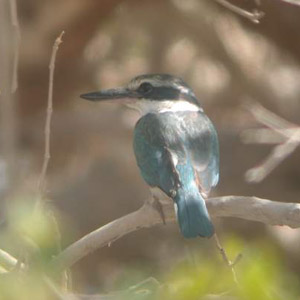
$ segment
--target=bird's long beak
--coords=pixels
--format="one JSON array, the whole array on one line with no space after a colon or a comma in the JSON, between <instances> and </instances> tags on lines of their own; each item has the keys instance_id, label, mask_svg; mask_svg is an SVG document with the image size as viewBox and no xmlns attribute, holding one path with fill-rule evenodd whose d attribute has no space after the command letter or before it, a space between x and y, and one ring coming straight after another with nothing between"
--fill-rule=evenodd
<instances>
[{"instance_id":1,"label":"bird's long beak","mask_svg":"<svg viewBox=\"0 0 300 300\"><path fill-rule=\"evenodd\" d=\"M92 101L96 101L115 100L123 100L119 102L125 103L123 102L129 102L139 97L138 93L135 91L130 90L126 88L113 88L115 89L110 89L94 92L84 94L80 95L81 98Z\"/></svg>"}]
</instances>

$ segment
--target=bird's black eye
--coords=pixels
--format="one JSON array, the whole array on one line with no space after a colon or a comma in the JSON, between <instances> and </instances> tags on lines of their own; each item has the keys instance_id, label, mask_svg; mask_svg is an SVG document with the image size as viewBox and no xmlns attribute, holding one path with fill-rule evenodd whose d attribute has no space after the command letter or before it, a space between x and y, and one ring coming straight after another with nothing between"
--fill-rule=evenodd
<instances>
[{"instance_id":1,"label":"bird's black eye","mask_svg":"<svg viewBox=\"0 0 300 300\"><path fill-rule=\"evenodd\" d=\"M147 94L149 93L153 90L153 86L148 82L144 82L138 87L137 91L142 94Z\"/></svg>"}]
</instances>

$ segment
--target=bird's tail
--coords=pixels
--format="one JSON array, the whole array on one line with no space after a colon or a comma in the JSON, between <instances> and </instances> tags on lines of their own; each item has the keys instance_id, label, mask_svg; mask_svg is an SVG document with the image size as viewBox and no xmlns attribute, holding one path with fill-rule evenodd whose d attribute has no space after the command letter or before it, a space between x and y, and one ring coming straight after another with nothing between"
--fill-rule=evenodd
<instances>
[{"instance_id":1,"label":"bird's tail","mask_svg":"<svg viewBox=\"0 0 300 300\"><path fill-rule=\"evenodd\" d=\"M194 238L198 236L207 237L211 237L214 233L214 228L209 216L204 199L200 193L196 184L195 180L190 178L190 180L187 180L181 184L177 191L176 195L174 198L177 213L177 219L182 233L185 238Z\"/></svg>"}]
</instances>

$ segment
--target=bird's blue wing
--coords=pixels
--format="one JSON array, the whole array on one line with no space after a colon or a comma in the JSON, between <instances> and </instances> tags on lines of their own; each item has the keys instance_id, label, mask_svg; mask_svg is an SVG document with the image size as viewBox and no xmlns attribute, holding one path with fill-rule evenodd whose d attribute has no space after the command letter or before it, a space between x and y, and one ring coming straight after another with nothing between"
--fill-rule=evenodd
<instances>
[{"instance_id":1,"label":"bird's blue wing","mask_svg":"<svg viewBox=\"0 0 300 300\"><path fill-rule=\"evenodd\" d=\"M170 196L171 192L176 187L176 175L174 172L174 166L171 155L170 148L170 139L166 141L164 134L164 130L170 130L169 125L165 123L162 127L161 121L155 114L149 114L140 119L135 128L134 135L134 149L137 162L142 176L149 185L153 187L158 187L163 190L166 194ZM171 150L175 151L179 155L184 156L184 150L181 143L176 143L174 138L173 146Z\"/></svg>"},{"instance_id":2,"label":"bird's blue wing","mask_svg":"<svg viewBox=\"0 0 300 300\"><path fill-rule=\"evenodd\" d=\"M137 161L143 177L148 184L152 186L158 186L165 191L173 189L176 182L176 175L170 173L172 161L170 161L170 153L174 155L177 164L184 164L189 159L197 176L197 181L200 190L204 195L208 194L211 188L217 184L219 176L219 148L217 134L210 120L201 112L173 113L149 114L140 119L135 128L134 139L134 148Z\"/></svg>"},{"instance_id":3,"label":"bird's blue wing","mask_svg":"<svg viewBox=\"0 0 300 300\"><path fill-rule=\"evenodd\" d=\"M219 179L219 147L217 133L212 123L204 113L199 112L199 113L190 114L184 118L184 122L183 125L185 129L185 140L192 163L196 172L200 191L205 195L209 194L211 187L215 187Z\"/></svg>"}]
</instances>

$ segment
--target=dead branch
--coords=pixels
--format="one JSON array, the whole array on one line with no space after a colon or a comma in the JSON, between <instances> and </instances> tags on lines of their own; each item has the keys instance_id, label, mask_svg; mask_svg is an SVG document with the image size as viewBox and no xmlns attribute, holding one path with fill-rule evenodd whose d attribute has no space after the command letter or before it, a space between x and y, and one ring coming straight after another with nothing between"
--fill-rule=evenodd
<instances>
[{"instance_id":1,"label":"dead branch","mask_svg":"<svg viewBox=\"0 0 300 300\"><path fill-rule=\"evenodd\" d=\"M293 5L297 5L300 6L300 4L299 0L280 0L283 2L288 3Z\"/></svg>"},{"instance_id":2,"label":"dead branch","mask_svg":"<svg viewBox=\"0 0 300 300\"><path fill-rule=\"evenodd\" d=\"M59 46L62 42L62 36L64 35L64 31L61 32L61 33L56 39L54 43L50 60L49 69L49 83L48 94L47 109L47 113L45 125L45 147L43 164L41 172L39 179L38 186L39 193L42 194L44 187L45 176L47 171L48 165L50 158L50 142L51 124L51 120L53 109L53 87L54 75L56 56Z\"/></svg>"},{"instance_id":3,"label":"dead branch","mask_svg":"<svg viewBox=\"0 0 300 300\"><path fill-rule=\"evenodd\" d=\"M158 224L162 224L162 220L158 211L147 201L141 208L136 211L99 228L85 236L68 247L59 254L52 262L58 269L62 270L71 266L83 257L99 248L108 245L123 236L129 233L142 228L152 227ZM296 228L300 227L300 204L294 203L282 203L255 197L233 196L223 196L225 197L211 198L207 200L207 205L209 212L212 217L233 217L260 222L271 225L286 225L292 228ZM173 204L171 203L163 206L166 223L174 222L175 218Z\"/></svg>"},{"instance_id":4,"label":"dead branch","mask_svg":"<svg viewBox=\"0 0 300 300\"><path fill-rule=\"evenodd\" d=\"M233 4L226 0L214 0L218 3L234 13L239 15L247 19L256 24L258 24L263 17L264 17L265 13L257 9L255 9L251 12L243 9ZM298 5L299 7L300 3L299 0L280 0L283 2L294 5ZM260 0L254 0L255 4L260 7Z\"/></svg>"},{"instance_id":5,"label":"dead branch","mask_svg":"<svg viewBox=\"0 0 300 300\"><path fill-rule=\"evenodd\" d=\"M243 140L255 140L260 143L272 140L273 144L277 139L276 145L266 159L257 166L250 169L245 173L245 177L248 182L260 182L267 176L286 158L293 153L300 144L300 127L292 123L287 121L266 109L257 103L247 102L245 106L246 108L258 122L270 128L269 129L261 128L244 133ZM272 130L274 134L271 134Z\"/></svg>"},{"instance_id":6,"label":"dead branch","mask_svg":"<svg viewBox=\"0 0 300 300\"><path fill-rule=\"evenodd\" d=\"M248 182L260 182L272 172L283 160L293 153L295 149L299 146L300 142L299 140L300 136L299 131L297 133L291 136L285 143L275 146L268 157L263 161L260 165L250 169L245 173L245 177Z\"/></svg>"},{"instance_id":7,"label":"dead branch","mask_svg":"<svg viewBox=\"0 0 300 300\"><path fill-rule=\"evenodd\" d=\"M241 8L237 6L232 4L226 0L215 0L216 2L233 12L253 22L254 23L258 24L263 16L264 16L264 14L263 12L256 9L251 12L248 11Z\"/></svg>"},{"instance_id":8,"label":"dead branch","mask_svg":"<svg viewBox=\"0 0 300 300\"><path fill-rule=\"evenodd\" d=\"M249 100L251 101L246 101L244 104L245 109L247 109L253 116L258 122L279 133L286 136L290 137L290 134L284 132L286 131L283 130L293 129L298 128L298 126L284 119L272 112L265 108L260 104L256 102Z\"/></svg>"},{"instance_id":9,"label":"dead branch","mask_svg":"<svg viewBox=\"0 0 300 300\"><path fill-rule=\"evenodd\" d=\"M266 128L257 128L253 129L247 129L242 132L240 136L243 143L250 144L254 143L257 144L278 144L282 143L286 141L286 136L290 136L294 134L297 129L300 133L300 128L294 129L285 129L274 131L272 129ZM297 138L297 141L300 141L300 134Z\"/></svg>"}]
</instances>

